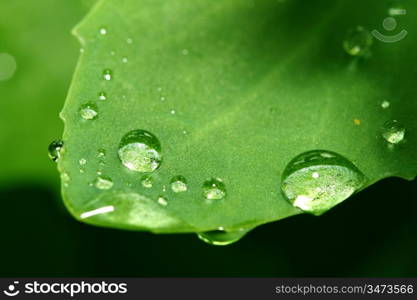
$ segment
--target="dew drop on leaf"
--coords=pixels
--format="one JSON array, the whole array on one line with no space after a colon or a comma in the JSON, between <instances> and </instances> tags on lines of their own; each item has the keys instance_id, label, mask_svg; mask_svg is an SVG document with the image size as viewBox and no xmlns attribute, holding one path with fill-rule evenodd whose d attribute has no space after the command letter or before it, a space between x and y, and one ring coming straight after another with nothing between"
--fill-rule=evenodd
<instances>
[{"instance_id":1,"label":"dew drop on leaf","mask_svg":"<svg viewBox=\"0 0 417 300\"><path fill-rule=\"evenodd\" d=\"M357 26L355 29L349 30L343 43L343 47L348 54L352 56L363 56L367 54L373 42L373 38L371 34L368 30L361 26Z\"/></svg>"},{"instance_id":2,"label":"dew drop on leaf","mask_svg":"<svg viewBox=\"0 0 417 300\"><path fill-rule=\"evenodd\" d=\"M385 100L381 102L381 107L384 109L386 109L390 107L390 102L386 100Z\"/></svg>"},{"instance_id":3,"label":"dew drop on leaf","mask_svg":"<svg viewBox=\"0 0 417 300\"><path fill-rule=\"evenodd\" d=\"M48 155L50 159L54 162L57 162L59 159L61 155L61 151L63 147L64 143L62 140L54 140L56 141L52 141L48 147Z\"/></svg>"},{"instance_id":4,"label":"dew drop on leaf","mask_svg":"<svg viewBox=\"0 0 417 300\"><path fill-rule=\"evenodd\" d=\"M152 188L153 186L153 178L149 175L144 175L141 179L141 183L143 187L148 188Z\"/></svg>"},{"instance_id":5,"label":"dew drop on leaf","mask_svg":"<svg viewBox=\"0 0 417 300\"><path fill-rule=\"evenodd\" d=\"M213 178L204 182L203 187L203 193L204 197L208 200L218 200L223 199L226 195L226 190L225 185L222 180L217 178L217 179Z\"/></svg>"},{"instance_id":6,"label":"dew drop on leaf","mask_svg":"<svg viewBox=\"0 0 417 300\"><path fill-rule=\"evenodd\" d=\"M92 120L98 117L98 108L96 104L92 102L90 102L80 106L79 111L81 117L86 120Z\"/></svg>"},{"instance_id":7,"label":"dew drop on leaf","mask_svg":"<svg viewBox=\"0 0 417 300\"><path fill-rule=\"evenodd\" d=\"M163 206L167 206L168 204L167 198L163 197L164 196L159 196L157 201L158 203L159 204Z\"/></svg>"},{"instance_id":8,"label":"dew drop on leaf","mask_svg":"<svg viewBox=\"0 0 417 300\"><path fill-rule=\"evenodd\" d=\"M401 123L396 120L392 120L385 122L382 128L382 137L388 142L392 144L397 144L404 140L405 132L405 127Z\"/></svg>"},{"instance_id":9,"label":"dew drop on leaf","mask_svg":"<svg viewBox=\"0 0 417 300\"><path fill-rule=\"evenodd\" d=\"M187 191L188 188L187 185L186 179L182 176L176 176L172 178L170 183L172 191L176 193L179 193Z\"/></svg>"},{"instance_id":10,"label":"dew drop on leaf","mask_svg":"<svg viewBox=\"0 0 417 300\"><path fill-rule=\"evenodd\" d=\"M111 178L110 177L101 175L97 177L94 183L95 187L102 190L107 190L113 187L113 182Z\"/></svg>"},{"instance_id":11,"label":"dew drop on leaf","mask_svg":"<svg viewBox=\"0 0 417 300\"><path fill-rule=\"evenodd\" d=\"M65 173L61 173L61 177L60 175L62 183L65 186L63 187L68 187L69 185L69 181L70 183L71 179L68 173L64 172Z\"/></svg>"},{"instance_id":12,"label":"dew drop on leaf","mask_svg":"<svg viewBox=\"0 0 417 300\"><path fill-rule=\"evenodd\" d=\"M218 229L220 230L209 231L207 232L197 233L198 238L203 241L207 243L212 245L223 246L229 245L238 241L248 233L251 229L242 229L234 231L226 231L222 230Z\"/></svg>"},{"instance_id":13,"label":"dew drop on leaf","mask_svg":"<svg viewBox=\"0 0 417 300\"><path fill-rule=\"evenodd\" d=\"M123 63L127 63L128 62L128 58L127 57L123 57L122 60Z\"/></svg>"},{"instance_id":14,"label":"dew drop on leaf","mask_svg":"<svg viewBox=\"0 0 417 300\"><path fill-rule=\"evenodd\" d=\"M288 163L283 173L281 183L281 190L287 200L294 206L306 212L316 215L320 215L346 199L364 185L365 178L358 168L346 158L336 153L322 150L314 150L300 154Z\"/></svg>"},{"instance_id":15,"label":"dew drop on leaf","mask_svg":"<svg viewBox=\"0 0 417 300\"><path fill-rule=\"evenodd\" d=\"M118 150L118 155L123 165L130 170L140 172L153 172L160 166L162 158L161 153L161 146L159 140L150 132L143 130L133 130L129 132L121 139Z\"/></svg>"},{"instance_id":16,"label":"dew drop on leaf","mask_svg":"<svg viewBox=\"0 0 417 300\"><path fill-rule=\"evenodd\" d=\"M100 35L106 35L107 33L107 28L103 27L102 26L99 30Z\"/></svg>"},{"instance_id":17,"label":"dew drop on leaf","mask_svg":"<svg viewBox=\"0 0 417 300\"><path fill-rule=\"evenodd\" d=\"M107 81L113 80L112 79L113 75L111 70L109 69L105 69L103 72L103 78Z\"/></svg>"},{"instance_id":18,"label":"dew drop on leaf","mask_svg":"<svg viewBox=\"0 0 417 300\"><path fill-rule=\"evenodd\" d=\"M100 92L98 95L98 99L102 101L105 101L107 98L107 94L104 92Z\"/></svg>"}]
</instances>

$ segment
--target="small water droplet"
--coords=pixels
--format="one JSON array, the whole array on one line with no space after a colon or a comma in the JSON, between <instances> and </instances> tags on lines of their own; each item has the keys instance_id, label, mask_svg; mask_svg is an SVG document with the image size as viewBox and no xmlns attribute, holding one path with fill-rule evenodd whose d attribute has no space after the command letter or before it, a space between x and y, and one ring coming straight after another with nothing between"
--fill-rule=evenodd
<instances>
[{"instance_id":1,"label":"small water droplet","mask_svg":"<svg viewBox=\"0 0 417 300\"><path fill-rule=\"evenodd\" d=\"M281 188L282 192L292 205L314 215L319 215L327 211L347 198L360 188L363 184L365 180L364 176L355 165L341 155L333 152L322 150L314 150L300 154L288 163L282 175Z\"/></svg>"},{"instance_id":2,"label":"small water droplet","mask_svg":"<svg viewBox=\"0 0 417 300\"><path fill-rule=\"evenodd\" d=\"M246 235L251 229L242 229L234 231L224 231L224 229L217 230L199 233L197 234L199 239L209 244L219 246L224 246L229 245L238 241Z\"/></svg>"},{"instance_id":3,"label":"small water droplet","mask_svg":"<svg viewBox=\"0 0 417 300\"><path fill-rule=\"evenodd\" d=\"M187 49L183 49L182 51L182 55L186 56L187 54L188 56L189 52Z\"/></svg>"},{"instance_id":4,"label":"small water droplet","mask_svg":"<svg viewBox=\"0 0 417 300\"><path fill-rule=\"evenodd\" d=\"M84 51L84 48L80 48L80 53L84 53L85 49Z\"/></svg>"},{"instance_id":5,"label":"small water droplet","mask_svg":"<svg viewBox=\"0 0 417 300\"><path fill-rule=\"evenodd\" d=\"M85 158L81 158L79 161L80 166L82 166L86 165L87 161Z\"/></svg>"},{"instance_id":6,"label":"small water droplet","mask_svg":"<svg viewBox=\"0 0 417 300\"><path fill-rule=\"evenodd\" d=\"M100 92L98 95L98 99L102 101L105 101L107 98L107 94L104 92Z\"/></svg>"},{"instance_id":7,"label":"small water droplet","mask_svg":"<svg viewBox=\"0 0 417 300\"><path fill-rule=\"evenodd\" d=\"M160 205L165 206L169 205L168 204L167 198L163 197L164 196L159 196L157 201Z\"/></svg>"},{"instance_id":8,"label":"small water droplet","mask_svg":"<svg viewBox=\"0 0 417 300\"><path fill-rule=\"evenodd\" d=\"M160 99L162 102L166 100L167 99L163 96L161 96Z\"/></svg>"},{"instance_id":9,"label":"small water droplet","mask_svg":"<svg viewBox=\"0 0 417 300\"><path fill-rule=\"evenodd\" d=\"M116 54L115 51L110 51L110 55L113 56Z\"/></svg>"},{"instance_id":10,"label":"small water droplet","mask_svg":"<svg viewBox=\"0 0 417 300\"><path fill-rule=\"evenodd\" d=\"M211 200L219 200L224 198L226 194L226 190L225 185L221 179L217 179L213 178L204 182L203 187L203 194L206 199Z\"/></svg>"},{"instance_id":11,"label":"small water droplet","mask_svg":"<svg viewBox=\"0 0 417 300\"><path fill-rule=\"evenodd\" d=\"M107 190L112 188L113 186L113 182L111 178L106 176L105 176L102 175L97 177L94 183L95 187L102 190Z\"/></svg>"},{"instance_id":12,"label":"small water droplet","mask_svg":"<svg viewBox=\"0 0 417 300\"><path fill-rule=\"evenodd\" d=\"M182 176L176 176L172 178L170 183L172 191L176 193L179 193L187 191L187 184L186 179Z\"/></svg>"},{"instance_id":13,"label":"small water droplet","mask_svg":"<svg viewBox=\"0 0 417 300\"><path fill-rule=\"evenodd\" d=\"M54 140L56 141L52 141L48 147L48 155L50 159L54 162L56 162L60 159L61 153L64 143L62 140Z\"/></svg>"},{"instance_id":14,"label":"small water droplet","mask_svg":"<svg viewBox=\"0 0 417 300\"><path fill-rule=\"evenodd\" d=\"M381 102L381 107L384 109L386 109L390 107L390 102L386 100L385 100Z\"/></svg>"},{"instance_id":15,"label":"small water droplet","mask_svg":"<svg viewBox=\"0 0 417 300\"><path fill-rule=\"evenodd\" d=\"M64 187L68 187L69 185L69 181L70 183L71 179L68 173L64 172L65 173L62 173L60 177L61 177L61 180Z\"/></svg>"},{"instance_id":16,"label":"small water droplet","mask_svg":"<svg viewBox=\"0 0 417 300\"><path fill-rule=\"evenodd\" d=\"M127 38L126 41L128 44L132 44L133 43L133 39L131 38Z\"/></svg>"},{"instance_id":17,"label":"small water droplet","mask_svg":"<svg viewBox=\"0 0 417 300\"><path fill-rule=\"evenodd\" d=\"M405 132L405 126L396 120L392 120L390 121L385 122L382 128L382 137L388 142L392 144L397 144L403 141L404 140Z\"/></svg>"},{"instance_id":18,"label":"small water droplet","mask_svg":"<svg viewBox=\"0 0 417 300\"><path fill-rule=\"evenodd\" d=\"M344 41L343 46L345 50L349 55L356 56L363 56L369 53L370 48L373 42L373 38L371 34L368 30L361 26L357 26L357 27L349 31L348 32Z\"/></svg>"},{"instance_id":19,"label":"small water droplet","mask_svg":"<svg viewBox=\"0 0 417 300\"><path fill-rule=\"evenodd\" d=\"M161 155L161 146L159 140L150 132L143 130L132 130L123 137L119 145L118 154L121 161L124 166L133 171L142 172L153 172L160 166L162 158Z\"/></svg>"},{"instance_id":20,"label":"small water droplet","mask_svg":"<svg viewBox=\"0 0 417 300\"><path fill-rule=\"evenodd\" d=\"M92 120L98 117L98 108L96 104L92 102L90 102L80 106L79 111L80 114L83 119L88 120Z\"/></svg>"},{"instance_id":21,"label":"small water droplet","mask_svg":"<svg viewBox=\"0 0 417 300\"><path fill-rule=\"evenodd\" d=\"M101 159L105 158L106 154L106 153L105 149L99 149L97 152L97 158Z\"/></svg>"},{"instance_id":22,"label":"small water droplet","mask_svg":"<svg viewBox=\"0 0 417 300\"><path fill-rule=\"evenodd\" d=\"M143 187L148 188L152 188L153 184L153 178L149 175L144 175L141 179L141 183Z\"/></svg>"},{"instance_id":23,"label":"small water droplet","mask_svg":"<svg viewBox=\"0 0 417 300\"><path fill-rule=\"evenodd\" d=\"M123 63L127 63L128 62L128 58L127 57L123 57L122 60Z\"/></svg>"},{"instance_id":24,"label":"small water droplet","mask_svg":"<svg viewBox=\"0 0 417 300\"><path fill-rule=\"evenodd\" d=\"M99 33L102 35L106 35L107 33L107 28L103 27L102 26L99 30Z\"/></svg>"},{"instance_id":25,"label":"small water droplet","mask_svg":"<svg viewBox=\"0 0 417 300\"><path fill-rule=\"evenodd\" d=\"M103 72L103 78L107 81L113 80L112 79L113 75L111 70L109 69L105 69Z\"/></svg>"},{"instance_id":26,"label":"small water droplet","mask_svg":"<svg viewBox=\"0 0 417 300\"><path fill-rule=\"evenodd\" d=\"M175 110L171 110L170 112L173 116L174 114L175 116L176 112Z\"/></svg>"}]
</instances>

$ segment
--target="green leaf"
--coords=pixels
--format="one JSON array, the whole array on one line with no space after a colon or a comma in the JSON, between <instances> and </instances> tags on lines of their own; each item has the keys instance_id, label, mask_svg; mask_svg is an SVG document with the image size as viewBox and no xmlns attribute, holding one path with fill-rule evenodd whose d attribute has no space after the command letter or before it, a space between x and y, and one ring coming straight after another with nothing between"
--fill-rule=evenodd
<instances>
[{"instance_id":1,"label":"green leaf","mask_svg":"<svg viewBox=\"0 0 417 300\"><path fill-rule=\"evenodd\" d=\"M194 232L214 230L221 227L228 231L253 227L300 213L280 193L281 176L288 162L304 151L322 149L335 152L349 159L367 178L365 187L385 177L396 176L412 179L417 171L416 77L417 47L415 43L417 19L413 17L412 10L417 11L417 3L408 3L409 14L398 17L400 29L408 29L409 35L398 43L383 43L375 39L369 57L355 58L345 53L342 46L344 38L349 30L358 26L383 31L382 22L387 15L390 1L371 0L358 4L348 0L332 1L300 1L246 0L218 1L108 0L99 2L75 31L85 50L80 59L62 116L65 122L64 149L59 168L64 177L63 195L68 208L76 218L95 225L159 232ZM137 129L153 133L161 144L162 163L152 174L154 182L151 189L141 185L142 173L131 171L122 164L118 156L119 144L124 134ZM389 147L380 132L385 121L398 119L406 128L405 142ZM212 178L221 178L226 190L226 197L215 201L206 201L203 194L203 183ZM97 107L98 115L91 120L80 118L79 107L92 101ZM187 179L187 192L174 193L169 186L172 177L179 175ZM108 189L96 189L95 184L98 170ZM100 92L106 92L107 100L97 100ZM384 110L380 103L386 99L391 106ZM105 158L98 157L99 148L106 151ZM80 167L79 159L85 159L86 163Z\"/></svg>"}]
</instances>

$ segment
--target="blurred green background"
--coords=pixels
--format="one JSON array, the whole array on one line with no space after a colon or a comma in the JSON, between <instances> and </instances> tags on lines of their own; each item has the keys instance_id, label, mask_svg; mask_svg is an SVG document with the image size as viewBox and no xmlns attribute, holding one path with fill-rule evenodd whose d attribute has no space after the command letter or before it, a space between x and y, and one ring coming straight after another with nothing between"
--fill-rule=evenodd
<instances>
[{"instance_id":1,"label":"blurred green background","mask_svg":"<svg viewBox=\"0 0 417 300\"><path fill-rule=\"evenodd\" d=\"M79 52L78 42L69 34L72 28L85 14L94 0L0 0L0 184L1 218L0 276L299 276L417 276L417 181L409 182L399 179L388 179L374 185L333 209L321 217L302 215L259 227L238 243L225 247L216 247L204 244L193 235L162 235L97 228L79 223L70 217L61 203L57 168L47 157L47 147L50 141L61 136L63 126L58 116L66 95ZM15 71L5 68L7 62L2 53L14 58L17 66ZM1 80L5 73L9 79Z\"/></svg>"}]
</instances>

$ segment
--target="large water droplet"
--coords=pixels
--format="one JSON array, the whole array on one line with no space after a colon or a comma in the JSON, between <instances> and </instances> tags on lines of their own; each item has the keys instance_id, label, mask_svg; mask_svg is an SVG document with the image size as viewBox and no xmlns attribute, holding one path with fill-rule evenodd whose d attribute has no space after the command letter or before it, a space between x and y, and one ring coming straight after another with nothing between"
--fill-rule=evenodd
<instances>
[{"instance_id":1,"label":"large water droplet","mask_svg":"<svg viewBox=\"0 0 417 300\"><path fill-rule=\"evenodd\" d=\"M364 176L355 165L341 155L333 152L321 150L313 150L301 154L294 158L286 167L282 176L281 189L283 193L292 205L301 209L306 212L316 215L320 215L346 199L362 186L365 180Z\"/></svg>"},{"instance_id":2,"label":"large water droplet","mask_svg":"<svg viewBox=\"0 0 417 300\"><path fill-rule=\"evenodd\" d=\"M405 126L396 120L390 120L392 121L388 121L383 125L382 130L382 135L384 139L388 142L392 144L397 144L404 140L405 132Z\"/></svg>"},{"instance_id":3,"label":"large water droplet","mask_svg":"<svg viewBox=\"0 0 417 300\"><path fill-rule=\"evenodd\" d=\"M182 176L174 176L176 177L172 178L170 183L172 191L176 193L184 192L187 191L187 184L186 179Z\"/></svg>"},{"instance_id":4,"label":"large water droplet","mask_svg":"<svg viewBox=\"0 0 417 300\"><path fill-rule=\"evenodd\" d=\"M112 71L109 69L105 69L103 72L103 78L108 81L112 80L112 75L113 77Z\"/></svg>"},{"instance_id":5,"label":"large water droplet","mask_svg":"<svg viewBox=\"0 0 417 300\"><path fill-rule=\"evenodd\" d=\"M111 178L110 177L101 175L97 177L94 183L95 187L102 190L107 190L113 187L113 182Z\"/></svg>"},{"instance_id":6,"label":"large water droplet","mask_svg":"<svg viewBox=\"0 0 417 300\"><path fill-rule=\"evenodd\" d=\"M223 199L226 195L226 190L225 185L221 179L214 179L214 178L204 182L203 187L203 194L206 199L211 200L218 200Z\"/></svg>"},{"instance_id":7,"label":"large water droplet","mask_svg":"<svg viewBox=\"0 0 417 300\"><path fill-rule=\"evenodd\" d=\"M90 102L80 106L79 111L80 114L83 119L88 120L92 120L98 117L98 108L96 104L92 102Z\"/></svg>"},{"instance_id":8,"label":"large water droplet","mask_svg":"<svg viewBox=\"0 0 417 300\"><path fill-rule=\"evenodd\" d=\"M48 154L49 158L53 161L56 162L59 160L64 143L62 140L55 140L57 141L52 141L48 147Z\"/></svg>"},{"instance_id":9,"label":"large water droplet","mask_svg":"<svg viewBox=\"0 0 417 300\"><path fill-rule=\"evenodd\" d=\"M153 178L149 175L144 175L141 179L141 183L143 187L148 188L152 188L153 184Z\"/></svg>"},{"instance_id":10,"label":"large water droplet","mask_svg":"<svg viewBox=\"0 0 417 300\"><path fill-rule=\"evenodd\" d=\"M230 231L230 232L222 230L216 230L207 232L199 233L197 234L199 238L200 239L205 242L212 245L222 246L229 245L233 243L238 241L250 231L252 229L239 229L241 230L234 231Z\"/></svg>"},{"instance_id":11,"label":"large water droplet","mask_svg":"<svg viewBox=\"0 0 417 300\"><path fill-rule=\"evenodd\" d=\"M143 130L132 130L125 135L121 140L119 147L118 154L121 161L124 166L133 171L144 172L153 172L160 166L162 158L161 155L161 146L159 140L150 132Z\"/></svg>"},{"instance_id":12,"label":"large water droplet","mask_svg":"<svg viewBox=\"0 0 417 300\"><path fill-rule=\"evenodd\" d=\"M361 26L357 26L357 27L349 31L348 32L344 41L343 46L345 50L349 55L356 56L363 56L369 53L369 50L373 42L373 38L371 34L368 30Z\"/></svg>"}]
</instances>

